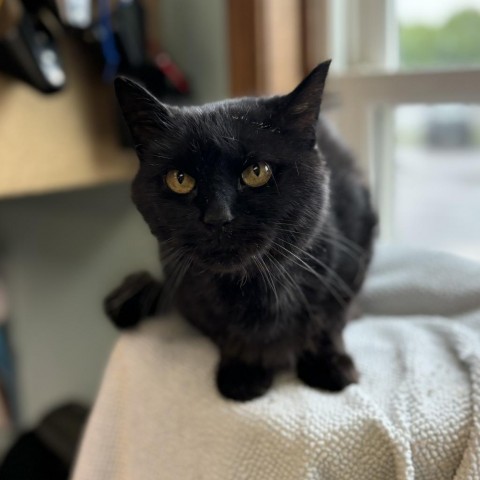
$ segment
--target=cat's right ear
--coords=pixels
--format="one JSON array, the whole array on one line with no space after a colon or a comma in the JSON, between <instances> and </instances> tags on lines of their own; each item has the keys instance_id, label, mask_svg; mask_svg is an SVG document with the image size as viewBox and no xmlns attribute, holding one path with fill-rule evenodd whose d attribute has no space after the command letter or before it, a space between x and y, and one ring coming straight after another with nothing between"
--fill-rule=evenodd
<instances>
[{"instance_id":1,"label":"cat's right ear","mask_svg":"<svg viewBox=\"0 0 480 480\"><path fill-rule=\"evenodd\" d=\"M137 83L125 77L117 77L114 82L116 96L124 118L134 141L135 147L139 154L143 151L151 144L161 145L166 138L168 138L167 131L174 128L173 119L173 115L169 107L162 103L144 88Z\"/></svg>"}]
</instances>

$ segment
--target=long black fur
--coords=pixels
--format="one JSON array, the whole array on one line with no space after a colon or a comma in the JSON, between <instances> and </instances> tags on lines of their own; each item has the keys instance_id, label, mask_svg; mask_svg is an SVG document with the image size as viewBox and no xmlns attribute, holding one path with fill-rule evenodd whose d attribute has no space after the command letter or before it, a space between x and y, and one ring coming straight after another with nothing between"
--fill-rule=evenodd
<instances>
[{"instance_id":1,"label":"long black fur","mask_svg":"<svg viewBox=\"0 0 480 480\"><path fill-rule=\"evenodd\" d=\"M352 359L345 351L342 336L349 306L361 286L370 260L375 219L367 190L349 152L331 132L319 110L329 63L320 64L290 95L265 98L245 98L187 108L167 107L134 82L123 78L116 80L117 97L132 135L140 161L140 167L132 188L132 198L159 243L166 281L161 283L144 273L131 276L107 299L106 308L114 323L121 328L131 327L158 308L176 307L188 320L216 343L221 354L216 381L220 392L229 399L246 400L259 396L269 388L277 369L294 364L301 379L310 386L337 392L358 379ZM241 173L248 165L265 161L273 171L272 179L263 187L250 188L241 181ZM185 172L196 179L196 188L185 196L174 193L165 184L164 177L171 168Z\"/></svg>"}]
</instances>

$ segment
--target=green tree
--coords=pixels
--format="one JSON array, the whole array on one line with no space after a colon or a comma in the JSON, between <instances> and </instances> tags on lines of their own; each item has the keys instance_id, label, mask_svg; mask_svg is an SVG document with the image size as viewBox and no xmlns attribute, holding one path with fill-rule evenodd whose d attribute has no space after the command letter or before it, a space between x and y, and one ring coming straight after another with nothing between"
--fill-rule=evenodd
<instances>
[{"instance_id":1,"label":"green tree","mask_svg":"<svg viewBox=\"0 0 480 480\"><path fill-rule=\"evenodd\" d=\"M480 11L468 9L460 12L451 17L445 24L439 27L434 27L420 24L414 25L400 25L400 53L401 63L408 68L433 67L448 65L454 66L459 65L467 66L480 64Z\"/></svg>"}]
</instances>

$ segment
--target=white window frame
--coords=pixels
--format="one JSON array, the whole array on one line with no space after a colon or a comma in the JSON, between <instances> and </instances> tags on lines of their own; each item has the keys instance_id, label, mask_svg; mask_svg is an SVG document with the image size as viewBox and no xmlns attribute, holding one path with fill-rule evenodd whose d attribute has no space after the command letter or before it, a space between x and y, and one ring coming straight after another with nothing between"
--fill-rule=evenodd
<instances>
[{"instance_id":1,"label":"white window frame","mask_svg":"<svg viewBox=\"0 0 480 480\"><path fill-rule=\"evenodd\" d=\"M394 160L393 113L396 106L403 104L421 103L425 104L444 103L480 103L480 68L474 68L415 71L403 71L398 69L398 38L395 14L395 0L307 0L308 18L318 20L310 53L312 62L328 57L333 59L330 90L340 96L340 108L332 115L341 133L360 160L369 177L373 191L375 204L380 215L380 238L384 241L393 241Z\"/></svg>"}]
</instances>

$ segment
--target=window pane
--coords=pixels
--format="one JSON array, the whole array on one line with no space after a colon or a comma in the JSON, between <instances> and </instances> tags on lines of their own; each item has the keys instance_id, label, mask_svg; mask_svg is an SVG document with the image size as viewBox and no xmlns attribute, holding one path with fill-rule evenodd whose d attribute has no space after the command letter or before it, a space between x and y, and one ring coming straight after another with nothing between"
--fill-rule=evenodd
<instances>
[{"instance_id":1,"label":"window pane","mask_svg":"<svg viewBox=\"0 0 480 480\"><path fill-rule=\"evenodd\" d=\"M393 231L395 242L443 250L480 259L480 105L442 104L432 106L420 105L409 105L397 107L395 115L396 146L395 151L394 202Z\"/></svg>"},{"instance_id":2,"label":"window pane","mask_svg":"<svg viewBox=\"0 0 480 480\"><path fill-rule=\"evenodd\" d=\"M442 67L475 66L480 65L480 0L396 0L397 16L399 20L399 33L400 65L404 68L435 68Z\"/></svg>"}]
</instances>

